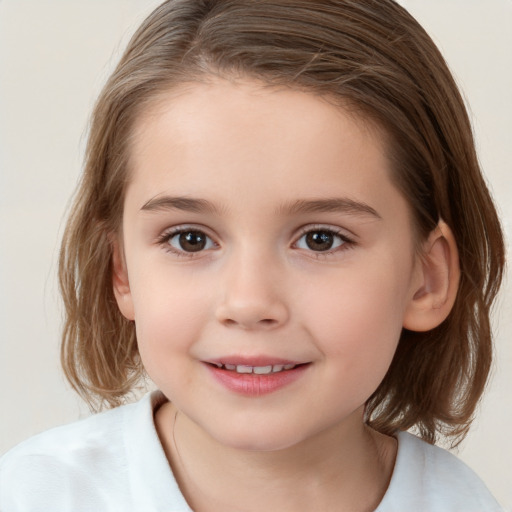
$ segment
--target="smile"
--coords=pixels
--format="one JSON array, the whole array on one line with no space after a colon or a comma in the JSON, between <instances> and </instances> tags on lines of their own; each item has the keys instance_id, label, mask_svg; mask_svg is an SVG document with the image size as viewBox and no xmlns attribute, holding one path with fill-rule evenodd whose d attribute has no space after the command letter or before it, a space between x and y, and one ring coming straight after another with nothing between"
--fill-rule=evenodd
<instances>
[{"instance_id":1,"label":"smile","mask_svg":"<svg viewBox=\"0 0 512 512\"><path fill-rule=\"evenodd\" d=\"M271 374L293 369L298 365L294 364L288 364L284 365L278 364L274 365L258 366L240 365L226 364L214 363L217 368L238 373L239 374L249 374L264 375Z\"/></svg>"},{"instance_id":2,"label":"smile","mask_svg":"<svg viewBox=\"0 0 512 512\"><path fill-rule=\"evenodd\" d=\"M240 361L210 361L206 366L215 380L225 389L231 392L249 397L257 397L278 391L301 379L311 365L311 363L294 363L287 361L272 361L272 365L268 358L263 358L268 360L253 361L244 361L245 364L240 364ZM250 362L254 364L247 364Z\"/></svg>"}]
</instances>

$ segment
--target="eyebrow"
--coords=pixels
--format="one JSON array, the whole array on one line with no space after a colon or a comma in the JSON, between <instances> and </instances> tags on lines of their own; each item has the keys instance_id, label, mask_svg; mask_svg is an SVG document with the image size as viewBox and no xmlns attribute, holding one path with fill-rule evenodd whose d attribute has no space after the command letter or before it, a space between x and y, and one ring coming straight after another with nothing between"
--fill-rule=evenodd
<instances>
[{"instance_id":1,"label":"eyebrow","mask_svg":"<svg viewBox=\"0 0 512 512\"><path fill-rule=\"evenodd\" d=\"M349 198L327 198L323 199L300 199L286 204L277 209L277 213L288 215L310 213L343 213L353 215L371 216L381 220L381 217L377 211L366 203L353 200ZM176 197L170 196L161 196L150 199L141 208L142 211L158 211L179 210L197 213L203 213L218 214L219 210L214 204L207 200L180 196Z\"/></svg>"},{"instance_id":2,"label":"eyebrow","mask_svg":"<svg viewBox=\"0 0 512 512\"><path fill-rule=\"evenodd\" d=\"M153 198L146 202L140 209L144 211L156 211L179 210L197 213L218 213L218 209L210 202L206 200L186 197L180 197L162 196Z\"/></svg>"},{"instance_id":3,"label":"eyebrow","mask_svg":"<svg viewBox=\"0 0 512 512\"><path fill-rule=\"evenodd\" d=\"M353 215L357 215L372 216L378 219L382 218L377 211L366 203L357 201L347 198L327 198L325 199L298 200L288 204L280 209L281 212L290 214L307 213L343 213Z\"/></svg>"}]
</instances>

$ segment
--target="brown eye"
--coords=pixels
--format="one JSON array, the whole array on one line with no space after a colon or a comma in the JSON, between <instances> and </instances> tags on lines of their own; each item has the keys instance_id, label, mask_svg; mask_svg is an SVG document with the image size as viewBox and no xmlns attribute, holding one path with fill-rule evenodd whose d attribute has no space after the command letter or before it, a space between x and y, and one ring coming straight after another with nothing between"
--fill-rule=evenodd
<instances>
[{"instance_id":1,"label":"brown eye","mask_svg":"<svg viewBox=\"0 0 512 512\"><path fill-rule=\"evenodd\" d=\"M188 252L196 252L202 250L206 245L206 237L203 233L197 232L189 232L185 233L181 233L179 236L179 243L182 249Z\"/></svg>"},{"instance_id":2,"label":"brown eye","mask_svg":"<svg viewBox=\"0 0 512 512\"><path fill-rule=\"evenodd\" d=\"M175 233L168 238L168 243L175 251L191 253L198 252L213 247L213 242L206 234L200 231L192 230L186 230Z\"/></svg>"},{"instance_id":3,"label":"brown eye","mask_svg":"<svg viewBox=\"0 0 512 512\"><path fill-rule=\"evenodd\" d=\"M329 230L321 229L319 230L312 230L305 233L298 241L296 245L301 249L306 249L317 252L323 252L335 249L347 243L350 243L350 241L336 232Z\"/></svg>"},{"instance_id":4,"label":"brown eye","mask_svg":"<svg viewBox=\"0 0 512 512\"><path fill-rule=\"evenodd\" d=\"M309 248L316 251L324 251L328 250L332 248L334 242L334 238L333 234L329 232L311 232L306 235L306 243Z\"/></svg>"}]
</instances>

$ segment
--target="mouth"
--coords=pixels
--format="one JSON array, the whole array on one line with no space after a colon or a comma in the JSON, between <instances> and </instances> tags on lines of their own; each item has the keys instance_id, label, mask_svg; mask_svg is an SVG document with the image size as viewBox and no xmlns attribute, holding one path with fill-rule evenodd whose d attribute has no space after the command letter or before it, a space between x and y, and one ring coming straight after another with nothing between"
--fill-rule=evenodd
<instances>
[{"instance_id":1,"label":"mouth","mask_svg":"<svg viewBox=\"0 0 512 512\"><path fill-rule=\"evenodd\" d=\"M252 366L244 364L234 365L236 364L208 363L216 367L216 368L240 374L247 374L266 375L279 373L285 371L292 370L298 366L302 366L308 363L298 364L279 364L260 366Z\"/></svg>"},{"instance_id":2,"label":"mouth","mask_svg":"<svg viewBox=\"0 0 512 512\"><path fill-rule=\"evenodd\" d=\"M301 379L305 374L307 369L311 366L311 362L303 363L265 358L259 358L251 360L243 360L243 358L230 358L226 360L207 361L206 364L215 380L226 389L240 395L256 397L272 393L284 388Z\"/></svg>"}]
</instances>

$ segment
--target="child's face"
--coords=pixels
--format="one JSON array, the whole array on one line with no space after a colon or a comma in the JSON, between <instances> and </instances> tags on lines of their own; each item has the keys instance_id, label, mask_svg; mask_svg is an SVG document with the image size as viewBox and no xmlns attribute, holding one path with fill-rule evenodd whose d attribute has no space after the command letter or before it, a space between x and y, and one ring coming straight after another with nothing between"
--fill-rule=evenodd
<instances>
[{"instance_id":1,"label":"child's face","mask_svg":"<svg viewBox=\"0 0 512 512\"><path fill-rule=\"evenodd\" d=\"M391 362L411 300L420 284L409 206L390 180L390 170L379 133L316 96L291 90L264 89L255 82L233 83L216 79L208 84L194 84L170 94L137 123L131 161L133 173L125 198L122 238L127 274L118 268L115 284L119 305L126 317L135 319L140 353L148 374L179 410L217 440L233 447L270 450L291 446L332 428L344 429L361 427L364 404L381 382ZM262 375L239 373L215 364L238 365L241 373L255 366ZM299 364L292 370L280 370L284 364Z\"/></svg>"}]
</instances>

